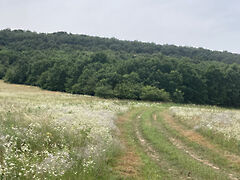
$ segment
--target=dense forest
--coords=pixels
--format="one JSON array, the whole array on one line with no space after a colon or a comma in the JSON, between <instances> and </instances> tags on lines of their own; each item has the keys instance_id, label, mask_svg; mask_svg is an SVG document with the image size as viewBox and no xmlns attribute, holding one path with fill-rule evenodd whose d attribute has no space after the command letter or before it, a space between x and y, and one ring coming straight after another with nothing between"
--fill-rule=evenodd
<instances>
[{"instance_id":1,"label":"dense forest","mask_svg":"<svg viewBox=\"0 0 240 180\"><path fill-rule=\"evenodd\" d=\"M37 33L28 31L4 29L0 31L0 78L7 82L38 86L44 89L80 94L94 95L106 98L134 99L138 100L161 101L171 101L181 103L186 103L205 104L236 107L240 106L240 55L227 52L212 51L200 48L182 47L171 45L157 45L153 43L144 43L136 41L123 41L112 38L104 38L81 35L70 34L65 32L49 33Z\"/></svg>"}]
</instances>

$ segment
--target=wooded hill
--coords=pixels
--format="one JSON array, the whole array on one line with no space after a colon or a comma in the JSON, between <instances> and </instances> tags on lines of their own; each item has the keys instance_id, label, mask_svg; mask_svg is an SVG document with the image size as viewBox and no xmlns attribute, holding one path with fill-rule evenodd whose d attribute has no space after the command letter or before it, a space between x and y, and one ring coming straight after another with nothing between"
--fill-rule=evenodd
<instances>
[{"instance_id":1,"label":"wooded hill","mask_svg":"<svg viewBox=\"0 0 240 180\"><path fill-rule=\"evenodd\" d=\"M6 81L12 83L27 84L37 86L46 89L81 94L95 95L107 98L113 98L158 101L171 101L185 103L207 104L225 106L233 106L238 107L240 103L240 55L227 52L212 51L200 48L182 47L171 45L157 45L153 43L144 43L136 41L121 41L114 38L104 38L81 35L77 35L60 32L48 34L19 30L13 30L8 29L0 31L0 77Z\"/></svg>"}]
</instances>

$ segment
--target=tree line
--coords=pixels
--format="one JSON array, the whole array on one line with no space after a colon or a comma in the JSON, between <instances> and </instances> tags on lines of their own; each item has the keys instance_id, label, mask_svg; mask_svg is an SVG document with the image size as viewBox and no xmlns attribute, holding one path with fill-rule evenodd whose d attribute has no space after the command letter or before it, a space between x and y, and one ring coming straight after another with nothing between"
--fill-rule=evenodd
<instances>
[{"instance_id":1,"label":"tree line","mask_svg":"<svg viewBox=\"0 0 240 180\"><path fill-rule=\"evenodd\" d=\"M16 30L12 31L8 29L0 31L0 77L7 82L38 86L44 89L80 94L94 95L106 98L113 98L143 100L154 101L172 101L180 103L191 103L238 107L240 104L240 55L224 52L218 52L202 49L190 48L165 45L158 45L151 43L146 43L125 41L81 35L75 35L62 32L50 34L36 33L28 31Z\"/></svg>"}]
</instances>

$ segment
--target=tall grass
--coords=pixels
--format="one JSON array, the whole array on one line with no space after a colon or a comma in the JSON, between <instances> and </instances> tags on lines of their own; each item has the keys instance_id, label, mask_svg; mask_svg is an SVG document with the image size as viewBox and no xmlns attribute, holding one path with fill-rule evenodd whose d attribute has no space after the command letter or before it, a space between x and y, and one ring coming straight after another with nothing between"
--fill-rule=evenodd
<instances>
[{"instance_id":1,"label":"tall grass","mask_svg":"<svg viewBox=\"0 0 240 180\"><path fill-rule=\"evenodd\" d=\"M114 158L120 151L120 143L115 135L117 130L114 122L117 117L117 113L127 111L129 104L123 105L116 100L105 100L83 96L79 96L61 93L44 91L33 87L14 85L10 85L0 82L0 175L0 179L83 179L115 178L114 172L112 174L111 168Z\"/></svg>"},{"instance_id":2,"label":"tall grass","mask_svg":"<svg viewBox=\"0 0 240 180\"><path fill-rule=\"evenodd\" d=\"M206 107L171 107L170 112L183 124L189 127L194 129L199 132L210 140L214 143L219 145L229 151L235 153L240 154L240 111L236 110L232 110L220 108Z\"/></svg>"}]
</instances>

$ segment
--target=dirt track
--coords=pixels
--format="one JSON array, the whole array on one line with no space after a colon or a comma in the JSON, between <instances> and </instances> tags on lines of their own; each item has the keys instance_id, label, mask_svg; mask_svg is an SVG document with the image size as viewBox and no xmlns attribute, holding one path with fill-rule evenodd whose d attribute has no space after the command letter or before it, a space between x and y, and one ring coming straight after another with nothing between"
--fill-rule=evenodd
<instances>
[{"instance_id":1,"label":"dirt track","mask_svg":"<svg viewBox=\"0 0 240 180\"><path fill-rule=\"evenodd\" d=\"M152 111L152 113L149 117L151 119L146 119L141 115L145 112L141 111L138 111L135 117L135 119L131 119L131 112L126 116L125 116L118 121L123 124L129 121L133 121L132 126L133 132L138 144L144 153L146 153L149 158L159 166L159 168L166 170L174 179L196 179L196 173L194 178L191 171L183 170L179 170L177 166L172 166L172 163L170 162L160 153L158 151L153 143L149 138L146 138L143 132L141 122L146 121L148 125L152 127L157 128L159 132L165 135L169 143L180 151L185 154L191 159L198 162L204 166L209 167L213 171L217 173L224 174L228 177L227 179L235 180L239 180L239 172L234 171L230 168L228 170L219 166L213 162L206 158L206 156L203 157L197 150L190 147L183 141L172 134L166 129L165 125L177 132L180 136L186 139L190 142L198 144L200 146L210 150L217 154L217 155L226 157L230 162L234 163L238 163L239 156L233 155L229 156L230 153L224 152L226 151L219 150L217 146L209 141L196 131L188 129L184 127L176 121L165 111L160 112ZM124 176L131 177L134 179L141 179L139 175L142 174L139 172L144 163L141 159L137 154L134 149L126 144L130 144L123 138L122 141L127 149L126 153L121 159L119 164L118 169ZM127 131L121 131L122 134L127 134ZM161 119L161 123L160 124L159 119ZM163 123L166 125L161 124Z\"/></svg>"}]
</instances>

